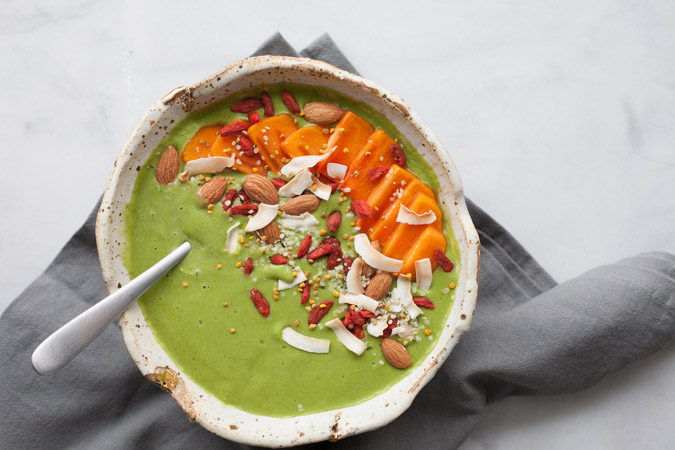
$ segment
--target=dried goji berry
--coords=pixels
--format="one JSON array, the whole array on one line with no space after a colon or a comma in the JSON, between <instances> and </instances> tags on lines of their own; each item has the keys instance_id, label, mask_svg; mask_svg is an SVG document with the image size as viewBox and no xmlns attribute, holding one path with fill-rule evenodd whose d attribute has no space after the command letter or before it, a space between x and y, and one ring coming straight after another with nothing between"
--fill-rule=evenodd
<instances>
[{"instance_id":1,"label":"dried goji berry","mask_svg":"<svg viewBox=\"0 0 675 450\"><path fill-rule=\"evenodd\" d=\"M366 201L362 200L353 200L351 204L351 209L354 213L354 214L360 218L367 218L372 215L372 211L369 205Z\"/></svg>"},{"instance_id":2,"label":"dried goji berry","mask_svg":"<svg viewBox=\"0 0 675 450\"><path fill-rule=\"evenodd\" d=\"M352 321L357 327L361 327L366 323L365 318L361 315L360 311L350 311L352 319Z\"/></svg>"},{"instance_id":3,"label":"dried goji berry","mask_svg":"<svg viewBox=\"0 0 675 450\"><path fill-rule=\"evenodd\" d=\"M291 93L287 91L282 90L281 94L282 100L284 104L291 113L296 115L300 114L301 111L296 101Z\"/></svg>"},{"instance_id":4,"label":"dried goji berry","mask_svg":"<svg viewBox=\"0 0 675 450\"><path fill-rule=\"evenodd\" d=\"M334 182L326 176L322 174L320 174L318 178L323 183L331 187L331 194L333 194L337 189L338 185L339 184Z\"/></svg>"},{"instance_id":5,"label":"dried goji berry","mask_svg":"<svg viewBox=\"0 0 675 450\"><path fill-rule=\"evenodd\" d=\"M283 265L287 263L287 259L283 256L279 254L275 254L269 258L271 263L274 265Z\"/></svg>"},{"instance_id":6,"label":"dried goji berry","mask_svg":"<svg viewBox=\"0 0 675 450\"><path fill-rule=\"evenodd\" d=\"M262 103L264 110L265 117L270 117L274 115L274 106L270 96L266 91L263 91L261 97Z\"/></svg>"},{"instance_id":7,"label":"dried goji berry","mask_svg":"<svg viewBox=\"0 0 675 450\"><path fill-rule=\"evenodd\" d=\"M390 337L393 330L397 325L398 321L399 320L395 317L383 332L382 337Z\"/></svg>"},{"instance_id":8,"label":"dried goji berry","mask_svg":"<svg viewBox=\"0 0 675 450\"><path fill-rule=\"evenodd\" d=\"M255 214L258 210L258 205L239 205L231 207L229 211L229 216L240 215L251 215Z\"/></svg>"},{"instance_id":9,"label":"dried goji berry","mask_svg":"<svg viewBox=\"0 0 675 450\"><path fill-rule=\"evenodd\" d=\"M248 114L248 118L250 123L253 124L258 123L260 120L260 114L258 113L259 112L253 111L249 113Z\"/></svg>"},{"instance_id":10,"label":"dried goji berry","mask_svg":"<svg viewBox=\"0 0 675 450\"><path fill-rule=\"evenodd\" d=\"M375 318L376 316L376 314L367 310L362 310L361 312L360 310L360 314L364 319Z\"/></svg>"},{"instance_id":11,"label":"dried goji berry","mask_svg":"<svg viewBox=\"0 0 675 450\"><path fill-rule=\"evenodd\" d=\"M348 311L342 321L344 326L349 329L353 328L350 311ZM352 327L349 326L352 325Z\"/></svg>"},{"instance_id":12,"label":"dried goji berry","mask_svg":"<svg viewBox=\"0 0 675 450\"><path fill-rule=\"evenodd\" d=\"M241 148L245 155L249 156L253 156L255 155L254 150L254 145L252 141L248 138L244 136L241 136L240 139L239 144Z\"/></svg>"},{"instance_id":13,"label":"dried goji berry","mask_svg":"<svg viewBox=\"0 0 675 450\"><path fill-rule=\"evenodd\" d=\"M405 154L401 146L397 144L392 144L390 148L390 152L394 162L402 168L406 168L407 160Z\"/></svg>"},{"instance_id":14,"label":"dried goji berry","mask_svg":"<svg viewBox=\"0 0 675 450\"><path fill-rule=\"evenodd\" d=\"M321 243L322 245L325 244L331 245L336 248L340 249L340 244L339 240L335 237L334 236L331 236L324 238Z\"/></svg>"},{"instance_id":15,"label":"dried goji berry","mask_svg":"<svg viewBox=\"0 0 675 450\"><path fill-rule=\"evenodd\" d=\"M247 258L244 264L242 269L244 274L248 276L249 275L253 272L254 268L253 262L251 258L249 258L251 257Z\"/></svg>"},{"instance_id":16,"label":"dried goji berry","mask_svg":"<svg viewBox=\"0 0 675 450\"><path fill-rule=\"evenodd\" d=\"M312 239L312 235L307 235L303 240L301 243L297 253L297 257L300 258L304 257L307 253L311 244Z\"/></svg>"},{"instance_id":17,"label":"dried goji berry","mask_svg":"<svg viewBox=\"0 0 675 450\"><path fill-rule=\"evenodd\" d=\"M220 136L227 136L227 135L243 131L248 129L250 125L244 122L234 122L227 125L223 126L219 132Z\"/></svg>"},{"instance_id":18,"label":"dried goji berry","mask_svg":"<svg viewBox=\"0 0 675 450\"><path fill-rule=\"evenodd\" d=\"M365 338L365 334L362 328L360 327L355 327L353 331L353 333L357 338L361 339Z\"/></svg>"},{"instance_id":19,"label":"dried goji berry","mask_svg":"<svg viewBox=\"0 0 675 450\"><path fill-rule=\"evenodd\" d=\"M428 298L424 297L413 297L413 301L417 306L429 309L434 309L435 307L434 305Z\"/></svg>"},{"instance_id":20,"label":"dried goji berry","mask_svg":"<svg viewBox=\"0 0 675 450\"><path fill-rule=\"evenodd\" d=\"M327 269L330 270L335 269L338 265L342 259L343 254L340 248L338 247L334 247L328 258L327 263Z\"/></svg>"},{"instance_id":21,"label":"dried goji berry","mask_svg":"<svg viewBox=\"0 0 675 450\"><path fill-rule=\"evenodd\" d=\"M278 190L282 187L287 184L287 181L284 180L279 178L274 178L270 180L277 190Z\"/></svg>"},{"instance_id":22,"label":"dried goji berry","mask_svg":"<svg viewBox=\"0 0 675 450\"><path fill-rule=\"evenodd\" d=\"M349 272L353 263L353 259L350 257L344 257L343 259L343 263L345 275L347 275Z\"/></svg>"},{"instance_id":23,"label":"dried goji berry","mask_svg":"<svg viewBox=\"0 0 675 450\"><path fill-rule=\"evenodd\" d=\"M331 213L328 217L326 221L326 225L328 229L332 232L336 232L340 226L342 221L342 216L341 212L336 210Z\"/></svg>"},{"instance_id":24,"label":"dried goji berry","mask_svg":"<svg viewBox=\"0 0 675 450\"><path fill-rule=\"evenodd\" d=\"M249 205L252 203L245 191L242 189L241 189L238 194L240 200L243 206L244 205Z\"/></svg>"},{"instance_id":25,"label":"dried goji berry","mask_svg":"<svg viewBox=\"0 0 675 450\"><path fill-rule=\"evenodd\" d=\"M234 112L244 113L248 113L254 111L262 106L262 101L259 99L254 97L250 97L241 100L233 104L230 109Z\"/></svg>"},{"instance_id":26,"label":"dried goji berry","mask_svg":"<svg viewBox=\"0 0 675 450\"><path fill-rule=\"evenodd\" d=\"M238 193L236 189L230 189L226 194L226 195L222 203L222 207L223 211L228 211L233 205L234 200L236 197Z\"/></svg>"},{"instance_id":27,"label":"dried goji berry","mask_svg":"<svg viewBox=\"0 0 675 450\"><path fill-rule=\"evenodd\" d=\"M301 304L305 304L309 299L310 295L310 285L307 283L306 282L301 295Z\"/></svg>"},{"instance_id":28,"label":"dried goji berry","mask_svg":"<svg viewBox=\"0 0 675 450\"><path fill-rule=\"evenodd\" d=\"M390 166L376 166L368 170L368 179L372 181L376 181L388 172L390 168Z\"/></svg>"},{"instance_id":29,"label":"dried goji berry","mask_svg":"<svg viewBox=\"0 0 675 450\"><path fill-rule=\"evenodd\" d=\"M314 324L318 324L323 317L328 313L333 304L332 300L321 302L321 303L314 308L310 314L308 320L308 325ZM320 306L325 304L325 307Z\"/></svg>"},{"instance_id":30,"label":"dried goji berry","mask_svg":"<svg viewBox=\"0 0 675 450\"><path fill-rule=\"evenodd\" d=\"M436 248L434 251L434 257L437 264L441 267L443 271L448 272L453 271L454 265L452 262L445 254L441 249Z\"/></svg>"},{"instance_id":31,"label":"dried goji berry","mask_svg":"<svg viewBox=\"0 0 675 450\"><path fill-rule=\"evenodd\" d=\"M330 244L322 244L318 246L318 247L307 254L307 258L310 259L315 260L324 256L326 256L332 253L334 249L334 246Z\"/></svg>"},{"instance_id":32,"label":"dried goji berry","mask_svg":"<svg viewBox=\"0 0 675 450\"><path fill-rule=\"evenodd\" d=\"M251 287L250 294L251 299L259 313L264 317L268 317L270 312L270 304L258 290Z\"/></svg>"}]
</instances>

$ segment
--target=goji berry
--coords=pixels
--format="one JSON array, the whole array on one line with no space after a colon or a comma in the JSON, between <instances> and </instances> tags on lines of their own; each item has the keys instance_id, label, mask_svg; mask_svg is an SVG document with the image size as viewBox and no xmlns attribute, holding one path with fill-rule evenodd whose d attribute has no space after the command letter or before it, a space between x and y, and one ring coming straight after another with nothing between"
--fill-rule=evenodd
<instances>
[{"instance_id":1,"label":"goji berry","mask_svg":"<svg viewBox=\"0 0 675 450\"><path fill-rule=\"evenodd\" d=\"M282 187L287 184L287 181L284 180L279 178L274 178L270 180L277 190L278 190Z\"/></svg>"},{"instance_id":2,"label":"goji berry","mask_svg":"<svg viewBox=\"0 0 675 450\"><path fill-rule=\"evenodd\" d=\"M226 195L222 203L222 207L223 211L228 211L233 205L234 200L236 197L238 193L236 189L230 189L226 194Z\"/></svg>"},{"instance_id":3,"label":"goji berry","mask_svg":"<svg viewBox=\"0 0 675 450\"><path fill-rule=\"evenodd\" d=\"M314 308L310 314L308 320L308 325L314 324L318 324L323 317L328 313L333 304L332 300L321 302L321 303ZM325 307L321 307L321 305L326 305Z\"/></svg>"},{"instance_id":4,"label":"goji berry","mask_svg":"<svg viewBox=\"0 0 675 450\"><path fill-rule=\"evenodd\" d=\"M435 307L433 303L428 298L424 297L413 297L413 301L417 306L429 309L434 309Z\"/></svg>"},{"instance_id":5,"label":"goji berry","mask_svg":"<svg viewBox=\"0 0 675 450\"><path fill-rule=\"evenodd\" d=\"M402 168L406 168L407 160L405 154L401 146L397 144L392 144L390 148L390 152L394 162Z\"/></svg>"},{"instance_id":6,"label":"goji berry","mask_svg":"<svg viewBox=\"0 0 675 450\"><path fill-rule=\"evenodd\" d=\"M334 246L330 244L321 244L315 249L307 254L307 258L310 259L315 260L324 256L326 256L332 253L334 249Z\"/></svg>"},{"instance_id":7,"label":"goji berry","mask_svg":"<svg viewBox=\"0 0 675 450\"><path fill-rule=\"evenodd\" d=\"M253 124L258 123L260 120L260 115L258 112L254 111L248 113L248 118L250 123Z\"/></svg>"},{"instance_id":8,"label":"goji berry","mask_svg":"<svg viewBox=\"0 0 675 450\"><path fill-rule=\"evenodd\" d=\"M341 212L336 210L331 213L328 217L326 221L326 225L328 229L332 232L336 232L340 226L342 221L342 216Z\"/></svg>"},{"instance_id":9,"label":"goji berry","mask_svg":"<svg viewBox=\"0 0 675 450\"><path fill-rule=\"evenodd\" d=\"M309 300L310 294L310 285L307 283L306 282L301 295L301 304L303 304L303 305Z\"/></svg>"},{"instance_id":10,"label":"goji berry","mask_svg":"<svg viewBox=\"0 0 675 450\"><path fill-rule=\"evenodd\" d=\"M397 325L398 321L399 320L395 317L383 332L382 337L390 337L393 330Z\"/></svg>"},{"instance_id":11,"label":"goji berry","mask_svg":"<svg viewBox=\"0 0 675 450\"><path fill-rule=\"evenodd\" d=\"M275 265L283 265L287 263L287 259L283 256L279 254L275 254L269 258L271 263Z\"/></svg>"},{"instance_id":12,"label":"goji berry","mask_svg":"<svg viewBox=\"0 0 675 450\"><path fill-rule=\"evenodd\" d=\"M249 156L253 156L255 155L254 150L254 145L252 141L246 137L241 135L240 139L239 144L241 148L245 155Z\"/></svg>"},{"instance_id":13,"label":"goji berry","mask_svg":"<svg viewBox=\"0 0 675 450\"><path fill-rule=\"evenodd\" d=\"M249 205L252 203L245 191L242 189L241 189L238 194L240 200L243 206L244 205Z\"/></svg>"},{"instance_id":14,"label":"goji berry","mask_svg":"<svg viewBox=\"0 0 675 450\"><path fill-rule=\"evenodd\" d=\"M354 214L360 218L367 218L372 215L372 211L369 205L366 201L362 200L353 200L351 204L351 209L354 213Z\"/></svg>"},{"instance_id":15,"label":"goji berry","mask_svg":"<svg viewBox=\"0 0 675 450\"><path fill-rule=\"evenodd\" d=\"M247 258L244 264L242 269L244 274L248 276L249 275L253 272L254 268L253 262L251 258L249 258L251 257Z\"/></svg>"},{"instance_id":16,"label":"goji berry","mask_svg":"<svg viewBox=\"0 0 675 450\"><path fill-rule=\"evenodd\" d=\"M388 172L390 168L390 166L376 166L368 170L368 179L372 181L376 181Z\"/></svg>"},{"instance_id":17,"label":"goji berry","mask_svg":"<svg viewBox=\"0 0 675 450\"><path fill-rule=\"evenodd\" d=\"M268 318L270 311L270 304L260 292L256 288L251 288L250 293L250 297L256 308L261 315Z\"/></svg>"},{"instance_id":18,"label":"goji berry","mask_svg":"<svg viewBox=\"0 0 675 450\"><path fill-rule=\"evenodd\" d=\"M234 122L227 125L223 126L219 132L220 136L225 136L246 130L248 129L250 125L244 122Z\"/></svg>"},{"instance_id":19,"label":"goji berry","mask_svg":"<svg viewBox=\"0 0 675 450\"><path fill-rule=\"evenodd\" d=\"M334 269L339 263L342 259L343 254L340 248L338 247L334 247L328 258L327 263L327 269L330 270Z\"/></svg>"},{"instance_id":20,"label":"goji berry","mask_svg":"<svg viewBox=\"0 0 675 450\"><path fill-rule=\"evenodd\" d=\"M307 235L303 240L301 243L297 253L297 257L300 258L304 257L307 253L311 244L312 239L312 235Z\"/></svg>"},{"instance_id":21,"label":"goji berry","mask_svg":"<svg viewBox=\"0 0 675 450\"><path fill-rule=\"evenodd\" d=\"M353 331L353 333L357 338L361 339L365 338L365 334L362 328L360 327L355 327Z\"/></svg>"},{"instance_id":22,"label":"goji berry","mask_svg":"<svg viewBox=\"0 0 675 450\"><path fill-rule=\"evenodd\" d=\"M300 114L301 111L296 101L291 93L287 91L283 90L281 93L282 100L284 104L291 113L296 115Z\"/></svg>"},{"instance_id":23,"label":"goji berry","mask_svg":"<svg viewBox=\"0 0 675 450\"><path fill-rule=\"evenodd\" d=\"M349 272L353 263L353 259L350 257L344 257L343 259L343 263L345 275L347 275Z\"/></svg>"},{"instance_id":24,"label":"goji berry","mask_svg":"<svg viewBox=\"0 0 675 450\"><path fill-rule=\"evenodd\" d=\"M437 264L441 267L443 271L448 272L453 271L454 265L452 262L445 254L441 249L436 248L434 251L434 257Z\"/></svg>"},{"instance_id":25,"label":"goji berry","mask_svg":"<svg viewBox=\"0 0 675 450\"><path fill-rule=\"evenodd\" d=\"M270 117L274 115L274 106L270 96L266 91L264 91L261 96L262 103L264 110L265 117Z\"/></svg>"},{"instance_id":26,"label":"goji berry","mask_svg":"<svg viewBox=\"0 0 675 450\"><path fill-rule=\"evenodd\" d=\"M262 102L260 99L253 97L249 97L234 103L231 107L231 111L235 112L244 113L248 113L254 111L262 106Z\"/></svg>"},{"instance_id":27,"label":"goji berry","mask_svg":"<svg viewBox=\"0 0 675 450\"><path fill-rule=\"evenodd\" d=\"M251 215L255 214L258 210L258 206L250 204L251 205L239 205L231 207L229 211L229 216L240 215Z\"/></svg>"}]
</instances>

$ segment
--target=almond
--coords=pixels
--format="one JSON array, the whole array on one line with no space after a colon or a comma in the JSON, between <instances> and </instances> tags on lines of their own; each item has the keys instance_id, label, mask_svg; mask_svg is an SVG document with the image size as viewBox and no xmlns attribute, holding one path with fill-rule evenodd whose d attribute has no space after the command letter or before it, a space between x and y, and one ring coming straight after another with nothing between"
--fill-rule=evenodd
<instances>
[{"instance_id":1,"label":"almond","mask_svg":"<svg viewBox=\"0 0 675 450\"><path fill-rule=\"evenodd\" d=\"M391 285L393 281L393 277L390 273L386 272L382 272L375 275L371 280L365 291L365 295L375 300L379 301L385 297L388 292Z\"/></svg>"},{"instance_id":2,"label":"almond","mask_svg":"<svg viewBox=\"0 0 675 450\"><path fill-rule=\"evenodd\" d=\"M244 191L251 200L255 202L274 205L279 203L279 197L276 189L272 182L262 175L255 174L247 176L244 180L242 186Z\"/></svg>"},{"instance_id":3,"label":"almond","mask_svg":"<svg viewBox=\"0 0 675 450\"><path fill-rule=\"evenodd\" d=\"M412 359L404 345L397 341L389 338L386 338L381 341L381 348L383 355L390 365L399 369L407 369L412 363Z\"/></svg>"},{"instance_id":4,"label":"almond","mask_svg":"<svg viewBox=\"0 0 675 450\"><path fill-rule=\"evenodd\" d=\"M363 258L359 258L362 260L362 267L361 274L362 276L367 278L371 278L377 273L377 269L373 268L363 261ZM371 246L378 251L381 251L381 247L378 241L372 241Z\"/></svg>"},{"instance_id":5,"label":"almond","mask_svg":"<svg viewBox=\"0 0 675 450\"><path fill-rule=\"evenodd\" d=\"M216 177L202 185L198 192L198 196L202 198L207 204L214 204L218 202L223 196L227 187L227 180L222 177Z\"/></svg>"},{"instance_id":6,"label":"almond","mask_svg":"<svg viewBox=\"0 0 675 450\"><path fill-rule=\"evenodd\" d=\"M320 125L327 125L341 119L345 112L340 106L334 103L321 101L308 103L304 107L304 118L309 122Z\"/></svg>"},{"instance_id":7,"label":"almond","mask_svg":"<svg viewBox=\"0 0 675 450\"><path fill-rule=\"evenodd\" d=\"M321 200L316 196L312 194L305 194L293 198L283 205L281 209L285 213L291 215L300 215L306 212L314 212L319 208Z\"/></svg>"},{"instance_id":8,"label":"almond","mask_svg":"<svg viewBox=\"0 0 675 450\"><path fill-rule=\"evenodd\" d=\"M163 184L168 184L174 181L174 180L178 174L180 167L180 161L178 153L174 146L168 146L163 152L155 169L155 176L158 183Z\"/></svg>"},{"instance_id":9,"label":"almond","mask_svg":"<svg viewBox=\"0 0 675 450\"><path fill-rule=\"evenodd\" d=\"M259 235L264 242L268 244L273 244L279 241L281 232L279 227L274 220L267 225L257 231Z\"/></svg>"}]
</instances>

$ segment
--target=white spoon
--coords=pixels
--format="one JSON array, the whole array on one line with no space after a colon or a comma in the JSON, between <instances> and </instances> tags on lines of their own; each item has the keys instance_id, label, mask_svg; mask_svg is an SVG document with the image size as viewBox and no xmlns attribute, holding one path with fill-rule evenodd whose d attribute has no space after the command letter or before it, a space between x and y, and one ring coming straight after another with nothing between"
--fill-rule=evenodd
<instances>
[{"instance_id":1,"label":"white spoon","mask_svg":"<svg viewBox=\"0 0 675 450\"><path fill-rule=\"evenodd\" d=\"M159 279L185 257L191 251L191 244L185 242L164 258L121 288L85 311L57 330L37 347L32 355L32 366L41 375L49 375L59 370L67 364L85 348L114 320L127 308L129 304L138 298Z\"/></svg>"}]
</instances>

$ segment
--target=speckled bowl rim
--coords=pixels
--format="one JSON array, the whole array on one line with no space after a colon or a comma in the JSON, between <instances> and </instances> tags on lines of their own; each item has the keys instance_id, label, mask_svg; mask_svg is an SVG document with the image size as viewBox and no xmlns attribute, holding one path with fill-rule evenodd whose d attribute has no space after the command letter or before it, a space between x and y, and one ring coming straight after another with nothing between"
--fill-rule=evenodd
<instances>
[{"instance_id":1,"label":"speckled bowl rim","mask_svg":"<svg viewBox=\"0 0 675 450\"><path fill-rule=\"evenodd\" d=\"M215 74L193 85L177 88L152 106L140 120L123 147L114 165L97 218L96 231L97 244L104 279L111 293L129 281L129 276L122 262L122 255L125 248L123 214L124 206L128 202L138 171L174 123L187 114L240 89L260 84L287 81L328 87L372 106L385 115L431 164L439 180L440 190L437 194L445 213L449 214L460 249L462 259L453 308L436 344L429 355L403 379L382 394L355 406L289 418L278 418L255 415L224 404L209 394L180 372L155 339L136 302L125 311L119 322L128 351L142 373L172 395L190 419L218 435L230 440L253 445L276 447L297 445L326 440L335 440L382 427L395 419L408 408L417 394L430 380L447 358L459 339L469 328L474 313L477 295L480 243L467 209L459 175L447 151L436 136L422 120L402 99L375 83L317 60L277 56L260 56L237 61Z\"/></svg>"}]
</instances>

